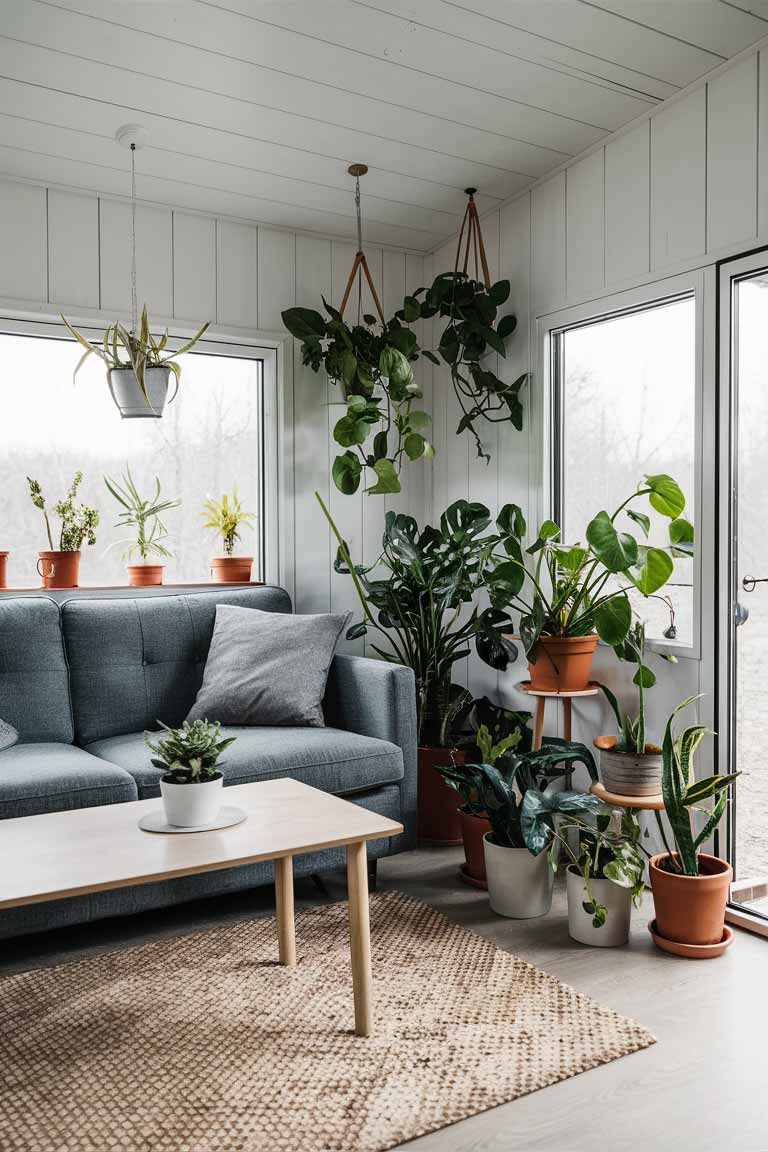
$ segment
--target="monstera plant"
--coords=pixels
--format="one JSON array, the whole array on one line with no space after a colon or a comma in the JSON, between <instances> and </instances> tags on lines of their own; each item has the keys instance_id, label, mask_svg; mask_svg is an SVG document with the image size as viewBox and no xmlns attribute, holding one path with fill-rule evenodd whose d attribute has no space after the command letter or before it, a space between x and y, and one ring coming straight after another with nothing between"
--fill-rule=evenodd
<instances>
[{"instance_id":1,"label":"monstera plant","mask_svg":"<svg viewBox=\"0 0 768 1152\"><path fill-rule=\"evenodd\" d=\"M489 287L458 270L438 275L429 288L420 288L405 299L403 311L397 316L407 322L436 317L447 321L440 337L437 352L450 369L453 387L463 413L456 432L470 431L474 438L478 456L490 460L475 425L477 421L510 422L519 430L523 427L523 410L520 393L530 374L524 372L511 383L503 382L490 366L489 354L506 355L506 341L514 332L517 322L514 315L508 314L497 321L498 310L509 298L510 284L508 280L499 281ZM441 361L434 352L424 350L423 355L437 365Z\"/></svg>"},{"instance_id":2,"label":"monstera plant","mask_svg":"<svg viewBox=\"0 0 768 1152\"><path fill-rule=\"evenodd\" d=\"M415 381L411 362L418 358L419 348L415 334L396 316L380 325L374 316L363 315L364 324L348 325L340 313L322 298L327 317L311 309L296 307L282 312L283 322L292 336L301 342L302 363L317 372L324 367L330 380L341 387L347 410L334 427L334 440L344 450L335 457L332 470L334 483L342 493L350 495L356 492L364 478L371 478L367 490L372 495L400 492L399 474L404 462L434 455L434 449L424 434L432 418L424 411L412 406L422 393Z\"/></svg>"}]
</instances>

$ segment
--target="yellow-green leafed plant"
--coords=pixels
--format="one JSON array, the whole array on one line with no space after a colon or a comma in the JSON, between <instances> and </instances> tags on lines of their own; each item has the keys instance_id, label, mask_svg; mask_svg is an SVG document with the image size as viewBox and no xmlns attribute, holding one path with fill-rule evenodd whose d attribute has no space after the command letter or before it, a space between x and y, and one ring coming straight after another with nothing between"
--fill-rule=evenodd
<instances>
[{"instance_id":1,"label":"yellow-green leafed plant","mask_svg":"<svg viewBox=\"0 0 768 1152\"><path fill-rule=\"evenodd\" d=\"M151 408L150 400L145 383L145 369L157 367L167 367L174 374L177 391L181 376L181 368L177 359L189 350L202 338L210 323L204 324L194 337L176 351L166 350L168 339L167 329L157 341L150 333L146 305L142 310L138 333L129 330L117 322L106 327L101 345L92 343L69 323L64 316L60 317L70 332L85 350L73 373L73 381L89 355L96 355L105 363L107 370L132 368L147 404Z\"/></svg>"},{"instance_id":2,"label":"yellow-green leafed plant","mask_svg":"<svg viewBox=\"0 0 768 1152\"><path fill-rule=\"evenodd\" d=\"M211 498L204 504L204 511L200 514L207 518L204 527L217 532L221 535L226 556L233 556L235 545L241 538L239 530L240 526L255 518L255 514L247 512L243 509L235 488L230 498L225 492L220 501Z\"/></svg>"}]
</instances>

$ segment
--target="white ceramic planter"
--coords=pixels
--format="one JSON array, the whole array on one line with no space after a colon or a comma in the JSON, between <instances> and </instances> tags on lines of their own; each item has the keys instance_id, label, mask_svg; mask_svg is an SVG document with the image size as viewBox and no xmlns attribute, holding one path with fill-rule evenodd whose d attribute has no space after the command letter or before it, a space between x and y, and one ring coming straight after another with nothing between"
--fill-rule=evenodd
<instances>
[{"instance_id":1,"label":"white ceramic planter","mask_svg":"<svg viewBox=\"0 0 768 1152\"><path fill-rule=\"evenodd\" d=\"M647 752L643 755L615 751L597 741L606 741L610 738L600 737L594 742L600 753L600 775L605 788L610 792L625 796L638 797L654 796L661 793L661 781L663 762L661 753Z\"/></svg>"},{"instance_id":2,"label":"white ceramic planter","mask_svg":"<svg viewBox=\"0 0 768 1152\"><path fill-rule=\"evenodd\" d=\"M149 400L149 406L131 367L109 370L108 375L109 386L114 400L123 418L158 418L162 416L168 394L170 369L166 367L146 367L144 374L144 381Z\"/></svg>"},{"instance_id":3,"label":"white ceramic planter","mask_svg":"<svg viewBox=\"0 0 768 1152\"><path fill-rule=\"evenodd\" d=\"M198 827L212 823L216 820L221 806L223 782L223 776L219 775L218 778L200 783L177 784L161 779L160 786L167 822L175 827Z\"/></svg>"},{"instance_id":4,"label":"white ceramic planter","mask_svg":"<svg viewBox=\"0 0 768 1152\"><path fill-rule=\"evenodd\" d=\"M586 912L582 905L588 899L581 874L569 867L567 871L567 891L569 934L574 940L587 945L599 947L616 947L626 944L629 938L632 903L631 890L621 887L606 879L590 880L590 886L595 899L608 909L605 924L599 928L592 926L592 914Z\"/></svg>"},{"instance_id":5,"label":"white ceramic planter","mask_svg":"<svg viewBox=\"0 0 768 1152\"><path fill-rule=\"evenodd\" d=\"M554 876L546 851L535 857L528 850L498 846L490 838L493 833L487 833L484 838L484 847L488 890L491 909L498 914L506 917L525 919L547 915L551 906Z\"/></svg>"}]
</instances>

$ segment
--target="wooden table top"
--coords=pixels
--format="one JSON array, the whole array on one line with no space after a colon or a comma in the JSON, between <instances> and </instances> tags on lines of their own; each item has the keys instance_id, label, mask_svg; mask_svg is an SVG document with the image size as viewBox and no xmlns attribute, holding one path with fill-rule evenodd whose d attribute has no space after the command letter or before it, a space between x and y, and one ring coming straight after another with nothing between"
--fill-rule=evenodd
<instances>
[{"instance_id":1,"label":"wooden table top","mask_svg":"<svg viewBox=\"0 0 768 1152\"><path fill-rule=\"evenodd\" d=\"M186 834L149 833L138 828L139 818L163 806L160 798L10 819L0 821L0 908L21 905L233 867L403 833L402 825L350 802L288 778L226 787L222 803L241 807L248 815L243 823L226 829Z\"/></svg>"}]
</instances>

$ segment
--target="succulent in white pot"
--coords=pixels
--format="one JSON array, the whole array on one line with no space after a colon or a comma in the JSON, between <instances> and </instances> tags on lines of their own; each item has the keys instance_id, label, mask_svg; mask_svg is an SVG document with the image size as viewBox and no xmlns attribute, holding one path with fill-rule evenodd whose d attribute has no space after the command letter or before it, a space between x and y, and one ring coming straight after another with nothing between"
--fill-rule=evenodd
<instances>
[{"instance_id":1,"label":"succulent in white pot","mask_svg":"<svg viewBox=\"0 0 768 1152\"><path fill-rule=\"evenodd\" d=\"M220 739L220 723L201 720L185 721L180 728L172 729L160 723L165 735L153 741L149 732L144 739L153 754L151 763L163 772L160 781L160 788L168 824L179 827L199 827L213 823L219 814L224 777L218 767L219 758L224 750L234 742L235 737Z\"/></svg>"}]
</instances>

